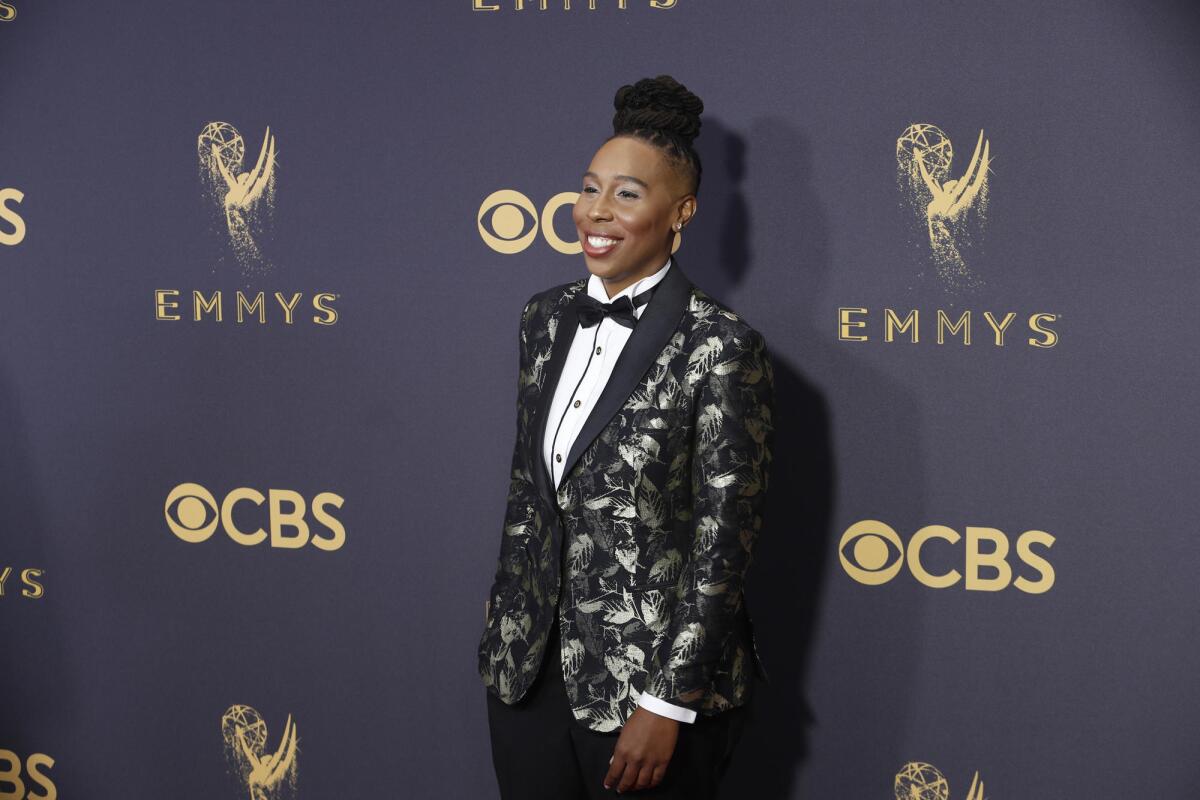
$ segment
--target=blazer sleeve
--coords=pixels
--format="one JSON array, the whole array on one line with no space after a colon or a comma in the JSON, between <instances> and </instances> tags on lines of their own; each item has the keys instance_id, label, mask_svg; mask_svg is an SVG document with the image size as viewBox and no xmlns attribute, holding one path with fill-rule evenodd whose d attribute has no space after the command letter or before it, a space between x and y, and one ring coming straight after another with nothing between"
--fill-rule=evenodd
<instances>
[{"instance_id":1,"label":"blazer sleeve","mask_svg":"<svg viewBox=\"0 0 1200 800\"><path fill-rule=\"evenodd\" d=\"M519 360L516 435L511 464L509 485L498 560L493 583L490 592L490 608L499 606L504 592L509 590L528 568L525 543L531 533L537 500L537 490L524 455L524 444L532 411L526 404L526 379L531 373L528 349L528 321L536 298L530 298L522 313L518 335Z\"/></svg>"},{"instance_id":2,"label":"blazer sleeve","mask_svg":"<svg viewBox=\"0 0 1200 800\"><path fill-rule=\"evenodd\" d=\"M774 373L763 336L749 328L746 333L726 338L722 354L704 377L696 401L691 472L694 532L690 557L678 584L677 597L666 635L649 660L647 690L663 700L697 711L737 631L744 604L743 585L761 525L773 439Z\"/></svg>"}]
</instances>

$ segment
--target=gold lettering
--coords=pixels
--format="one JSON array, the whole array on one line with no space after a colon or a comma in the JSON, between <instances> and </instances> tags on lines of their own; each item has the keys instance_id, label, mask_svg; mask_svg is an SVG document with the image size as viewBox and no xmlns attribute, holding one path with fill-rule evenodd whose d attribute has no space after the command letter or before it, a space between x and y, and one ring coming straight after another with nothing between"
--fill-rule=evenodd
<instances>
[{"instance_id":1,"label":"gold lettering","mask_svg":"<svg viewBox=\"0 0 1200 800\"><path fill-rule=\"evenodd\" d=\"M20 777L21 769L21 761L15 753L4 749L0 749L0 760L6 762L7 766L0 770L0 783L12 785L12 791L0 791L0 800L25 800L25 786Z\"/></svg>"},{"instance_id":2,"label":"gold lettering","mask_svg":"<svg viewBox=\"0 0 1200 800\"><path fill-rule=\"evenodd\" d=\"M268 534L261 528L255 531L248 533L240 531L235 525L233 519L233 506L240 501L247 500L261 506L266 498L256 490L246 487L234 489L224 499L221 506L221 514L222 524L227 534L234 542L246 546L255 546L266 540Z\"/></svg>"},{"instance_id":3,"label":"gold lettering","mask_svg":"<svg viewBox=\"0 0 1200 800\"><path fill-rule=\"evenodd\" d=\"M237 290L237 319L238 323L243 323L243 311L252 315L257 309L259 324L265 324L265 304L264 293L260 291L256 295L253 303L248 303L245 296L241 290Z\"/></svg>"},{"instance_id":4,"label":"gold lettering","mask_svg":"<svg viewBox=\"0 0 1200 800\"><path fill-rule=\"evenodd\" d=\"M346 536L345 528L341 522L325 511L325 506L329 505L340 509L345 500L340 496L331 492L322 492L315 497L312 504L313 516L330 530L333 535L327 539L314 535L312 539L313 545L322 550L330 552L340 549L344 545Z\"/></svg>"},{"instance_id":5,"label":"gold lettering","mask_svg":"<svg viewBox=\"0 0 1200 800\"><path fill-rule=\"evenodd\" d=\"M1006 329L1016 316L1015 312L1008 312L1001 323L997 323L994 317L990 311L984 311L984 317L995 333L995 342L996 346L1003 346L1004 334Z\"/></svg>"},{"instance_id":6,"label":"gold lettering","mask_svg":"<svg viewBox=\"0 0 1200 800\"><path fill-rule=\"evenodd\" d=\"M194 317L194 321L200 321L204 313L215 313L215 319L218 323L222 321L221 296L220 290L215 291L210 299L206 301L202 294L199 290L193 290Z\"/></svg>"},{"instance_id":7,"label":"gold lettering","mask_svg":"<svg viewBox=\"0 0 1200 800\"><path fill-rule=\"evenodd\" d=\"M851 333L851 328L865 328L867 322L852 319L851 314L865 314L869 312L866 308L846 307L838 307L838 338L842 341L868 341L868 335Z\"/></svg>"},{"instance_id":8,"label":"gold lettering","mask_svg":"<svg viewBox=\"0 0 1200 800\"><path fill-rule=\"evenodd\" d=\"M303 496L293 490L283 490L269 489L271 540L271 547L294 549L302 548L309 541L309 527L304 518L305 504ZM285 536L282 531L286 527L294 527L298 533L293 536ZM292 503L292 509L286 513L281 509L284 501Z\"/></svg>"},{"instance_id":9,"label":"gold lettering","mask_svg":"<svg viewBox=\"0 0 1200 800\"><path fill-rule=\"evenodd\" d=\"M43 570L35 568L25 568L21 574L21 578L26 587L22 591L22 595L27 598L34 599L39 599L43 597L45 592L43 585L34 580L40 577L44 574Z\"/></svg>"},{"instance_id":10,"label":"gold lettering","mask_svg":"<svg viewBox=\"0 0 1200 800\"><path fill-rule=\"evenodd\" d=\"M178 290L158 289L155 292L155 318L158 320L179 320L181 317L177 314L169 314L167 310L173 310L178 308L179 303L177 301L165 299L169 296L176 297L180 294Z\"/></svg>"},{"instance_id":11,"label":"gold lettering","mask_svg":"<svg viewBox=\"0 0 1200 800\"><path fill-rule=\"evenodd\" d=\"M986 591L1000 591L1011 582L1012 569L1005 559L1009 549L1008 539L1002 531L992 528L967 526L966 531L967 540L966 551L966 568L967 572L965 588L969 590ZM998 571L995 578L981 578L979 572L981 567L990 567ZM994 543L995 547L991 553L983 553L979 547L980 542L985 539Z\"/></svg>"},{"instance_id":12,"label":"gold lettering","mask_svg":"<svg viewBox=\"0 0 1200 800\"><path fill-rule=\"evenodd\" d=\"M28 795L29 800L57 800L57 788L51 779L39 771L44 766L47 770L53 767L55 760L47 755L39 753L35 753L30 755L26 762L26 770L31 781L45 790L45 794L36 795L31 791Z\"/></svg>"},{"instance_id":13,"label":"gold lettering","mask_svg":"<svg viewBox=\"0 0 1200 800\"><path fill-rule=\"evenodd\" d=\"M942 539L952 544L957 543L961 537L955 530L946 526L938 525L928 525L917 531L910 540L907 549L907 560L910 571L919 582L931 588L945 588L953 585L961 579L961 573L954 569L943 575L934 575L925 569L920 559L920 550L929 539L936 538Z\"/></svg>"},{"instance_id":14,"label":"gold lettering","mask_svg":"<svg viewBox=\"0 0 1200 800\"><path fill-rule=\"evenodd\" d=\"M322 325L332 325L336 323L338 319L338 315L335 309L323 303L327 302L331 303L337 297L332 293L320 293L313 296L312 306L325 316L315 316L312 318L314 323Z\"/></svg>"},{"instance_id":15,"label":"gold lettering","mask_svg":"<svg viewBox=\"0 0 1200 800\"><path fill-rule=\"evenodd\" d=\"M963 335L963 345L970 345L970 316L971 312L968 310L964 311L956 323L951 324L947 315L940 309L937 310L937 340L938 344L944 344L944 330L948 330L951 336L958 334L961 328Z\"/></svg>"},{"instance_id":16,"label":"gold lettering","mask_svg":"<svg viewBox=\"0 0 1200 800\"><path fill-rule=\"evenodd\" d=\"M0 574L0 597L4 597L4 586L13 570L12 567L5 567L4 569Z\"/></svg>"},{"instance_id":17,"label":"gold lettering","mask_svg":"<svg viewBox=\"0 0 1200 800\"><path fill-rule=\"evenodd\" d=\"M915 309L911 310L902 323L897 317L894 311L889 308L885 308L885 342L892 342L896 331L903 333L911 328L910 338L912 343L917 343L919 339L918 325L919 319L919 312Z\"/></svg>"},{"instance_id":18,"label":"gold lettering","mask_svg":"<svg viewBox=\"0 0 1200 800\"><path fill-rule=\"evenodd\" d=\"M1031 581L1023 577L1017 577L1013 584L1020 590L1032 594L1044 593L1053 586L1055 579L1055 573L1053 567L1045 558L1032 552L1030 548L1032 544L1038 544L1048 548L1054 543L1055 537L1046 532L1038 530L1025 531L1018 539L1016 547L1019 559L1040 573L1041 577L1038 581Z\"/></svg>"},{"instance_id":19,"label":"gold lettering","mask_svg":"<svg viewBox=\"0 0 1200 800\"><path fill-rule=\"evenodd\" d=\"M1029 326L1032 331L1042 334L1045 338L1041 340L1029 338L1028 343L1032 346L1042 348L1049 348L1055 346L1058 341L1058 334L1054 331L1040 326L1042 322L1053 322L1057 319L1056 315L1047 313L1034 313L1029 319Z\"/></svg>"},{"instance_id":20,"label":"gold lettering","mask_svg":"<svg viewBox=\"0 0 1200 800\"><path fill-rule=\"evenodd\" d=\"M285 301L283 294L280 292L275 292L275 297L283 308L285 313L285 320L286 324L293 324L293 312L303 293L295 293L290 302Z\"/></svg>"},{"instance_id":21,"label":"gold lettering","mask_svg":"<svg viewBox=\"0 0 1200 800\"><path fill-rule=\"evenodd\" d=\"M26 237L26 227L23 219L14 209L7 207L7 201L11 199L17 204L22 202L24 195L21 191L14 188L0 189L0 218L8 222L13 228L11 233L0 231L0 244L14 246L20 243Z\"/></svg>"}]
</instances>

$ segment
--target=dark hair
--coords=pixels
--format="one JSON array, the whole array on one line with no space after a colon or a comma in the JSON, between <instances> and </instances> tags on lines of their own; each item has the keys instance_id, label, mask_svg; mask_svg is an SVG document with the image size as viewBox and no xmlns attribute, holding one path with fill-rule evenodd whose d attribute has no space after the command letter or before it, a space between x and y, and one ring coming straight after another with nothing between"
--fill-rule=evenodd
<instances>
[{"instance_id":1,"label":"dark hair","mask_svg":"<svg viewBox=\"0 0 1200 800\"><path fill-rule=\"evenodd\" d=\"M654 78L644 78L631 85L623 85L617 90L614 100L613 134L609 139L624 135L636 137L661 149L672 163L690 179L693 193L698 192L702 171L700 159L692 144L699 133L701 125L700 116L704 107L701 99L669 75L664 74Z\"/></svg>"}]
</instances>

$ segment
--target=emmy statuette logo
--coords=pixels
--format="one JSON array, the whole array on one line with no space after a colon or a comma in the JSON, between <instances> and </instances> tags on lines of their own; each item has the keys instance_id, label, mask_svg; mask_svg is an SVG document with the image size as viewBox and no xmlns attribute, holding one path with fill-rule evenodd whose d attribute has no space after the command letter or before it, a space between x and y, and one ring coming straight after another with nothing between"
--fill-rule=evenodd
<instances>
[{"instance_id":1,"label":"emmy statuette logo","mask_svg":"<svg viewBox=\"0 0 1200 800\"><path fill-rule=\"evenodd\" d=\"M12 22L17 16L17 8L11 3L0 0L0 22Z\"/></svg>"},{"instance_id":2,"label":"emmy statuette logo","mask_svg":"<svg viewBox=\"0 0 1200 800\"><path fill-rule=\"evenodd\" d=\"M213 231L218 231L242 270L243 287L194 289L161 286L153 290L154 320L259 327L272 323L291 327L304 322L326 327L339 323L340 315L334 304L340 301L341 293L270 290L251 285L274 267L260 243L274 215L279 167L276 139L267 126L252 167L246 170L247 144L237 129L226 121L207 122L197 139L197 155L203 194L212 216Z\"/></svg>"},{"instance_id":3,"label":"emmy statuette logo","mask_svg":"<svg viewBox=\"0 0 1200 800\"><path fill-rule=\"evenodd\" d=\"M214 121L207 124L198 136L197 147L201 179L215 211L220 213L233 251L244 271L265 267L264 259L257 241L274 210L277 172L275 139L267 126L258 156L251 171L243 171L246 148L242 135L228 122Z\"/></svg>"},{"instance_id":4,"label":"emmy statuette logo","mask_svg":"<svg viewBox=\"0 0 1200 800\"><path fill-rule=\"evenodd\" d=\"M268 730L264 719L256 709L243 705L233 705L222 715L221 728L227 762L248 792L249 800L277 800L284 796L284 791L294 792L296 786L298 745L297 728L289 713L279 745L274 751L267 752Z\"/></svg>"},{"instance_id":5,"label":"emmy statuette logo","mask_svg":"<svg viewBox=\"0 0 1200 800\"><path fill-rule=\"evenodd\" d=\"M985 281L971 265L987 222L992 158L989 141L980 129L971 156L963 172L955 178L953 145L948 135L934 124L916 123L908 126L895 143L896 175L903 206L913 226L911 243L917 245L930 264L942 289L950 296L949 308L897 307L893 304L872 308L861 304L837 306L836 334L839 342L880 342L898 347L922 343L975 349L1016 345L1045 350L1059 345L1062 313L1042 311L1024 312L991 308L955 308L959 293L970 294L982 287Z\"/></svg>"},{"instance_id":6,"label":"emmy statuette logo","mask_svg":"<svg viewBox=\"0 0 1200 800\"><path fill-rule=\"evenodd\" d=\"M928 242L929 252L938 277L948 289L977 289L983 282L970 269L964 254L980 235L986 222L989 185L990 147L981 130L965 172L958 178L951 177L954 154L951 139L936 125L919 123L910 125L896 141L897 178L906 203Z\"/></svg>"},{"instance_id":7,"label":"emmy statuette logo","mask_svg":"<svg viewBox=\"0 0 1200 800\"><path fill-rule=\"evenodd\" d=\"M942 773L931 764L914 761L904 765L896 775L894 781L894 795L897 800L950 800L950 790L948 782ZM984 800L984 784L979 778L979 774L976 770L965 800Z\"/></svg>"}]
</instances>

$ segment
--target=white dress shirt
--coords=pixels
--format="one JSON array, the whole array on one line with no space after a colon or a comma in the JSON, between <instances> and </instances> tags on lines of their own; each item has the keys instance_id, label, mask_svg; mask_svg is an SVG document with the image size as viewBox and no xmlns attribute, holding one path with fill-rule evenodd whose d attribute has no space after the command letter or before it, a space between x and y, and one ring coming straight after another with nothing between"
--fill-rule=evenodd
<instances>
[{"instance_id":1,"label":"white dress shirt","mask_svg":"<svg viewBox=\"0 0 1200 800\"><path fill-rule=\"evenodd\" d=\"M598 324L588 328L578 326L558 382L548 415L542 454L556 488L561 484L566 458L583 425L604 389L619 356L633 330L605 316ZM612 302L622 296L633 297L659 283L665 276L672 263L669 257L666 264L655 272L627 287L613 297L608 296L602 280L594 274L590 275L587 288L588 294L603 303ZM669 703L646 692L641 692L638 705L650 711L682 722L693 723L698 715L695 711ZM653 294L649 301L635 308L634 312L639 319L653 298Z\"/></svg>"}]
</instances>

